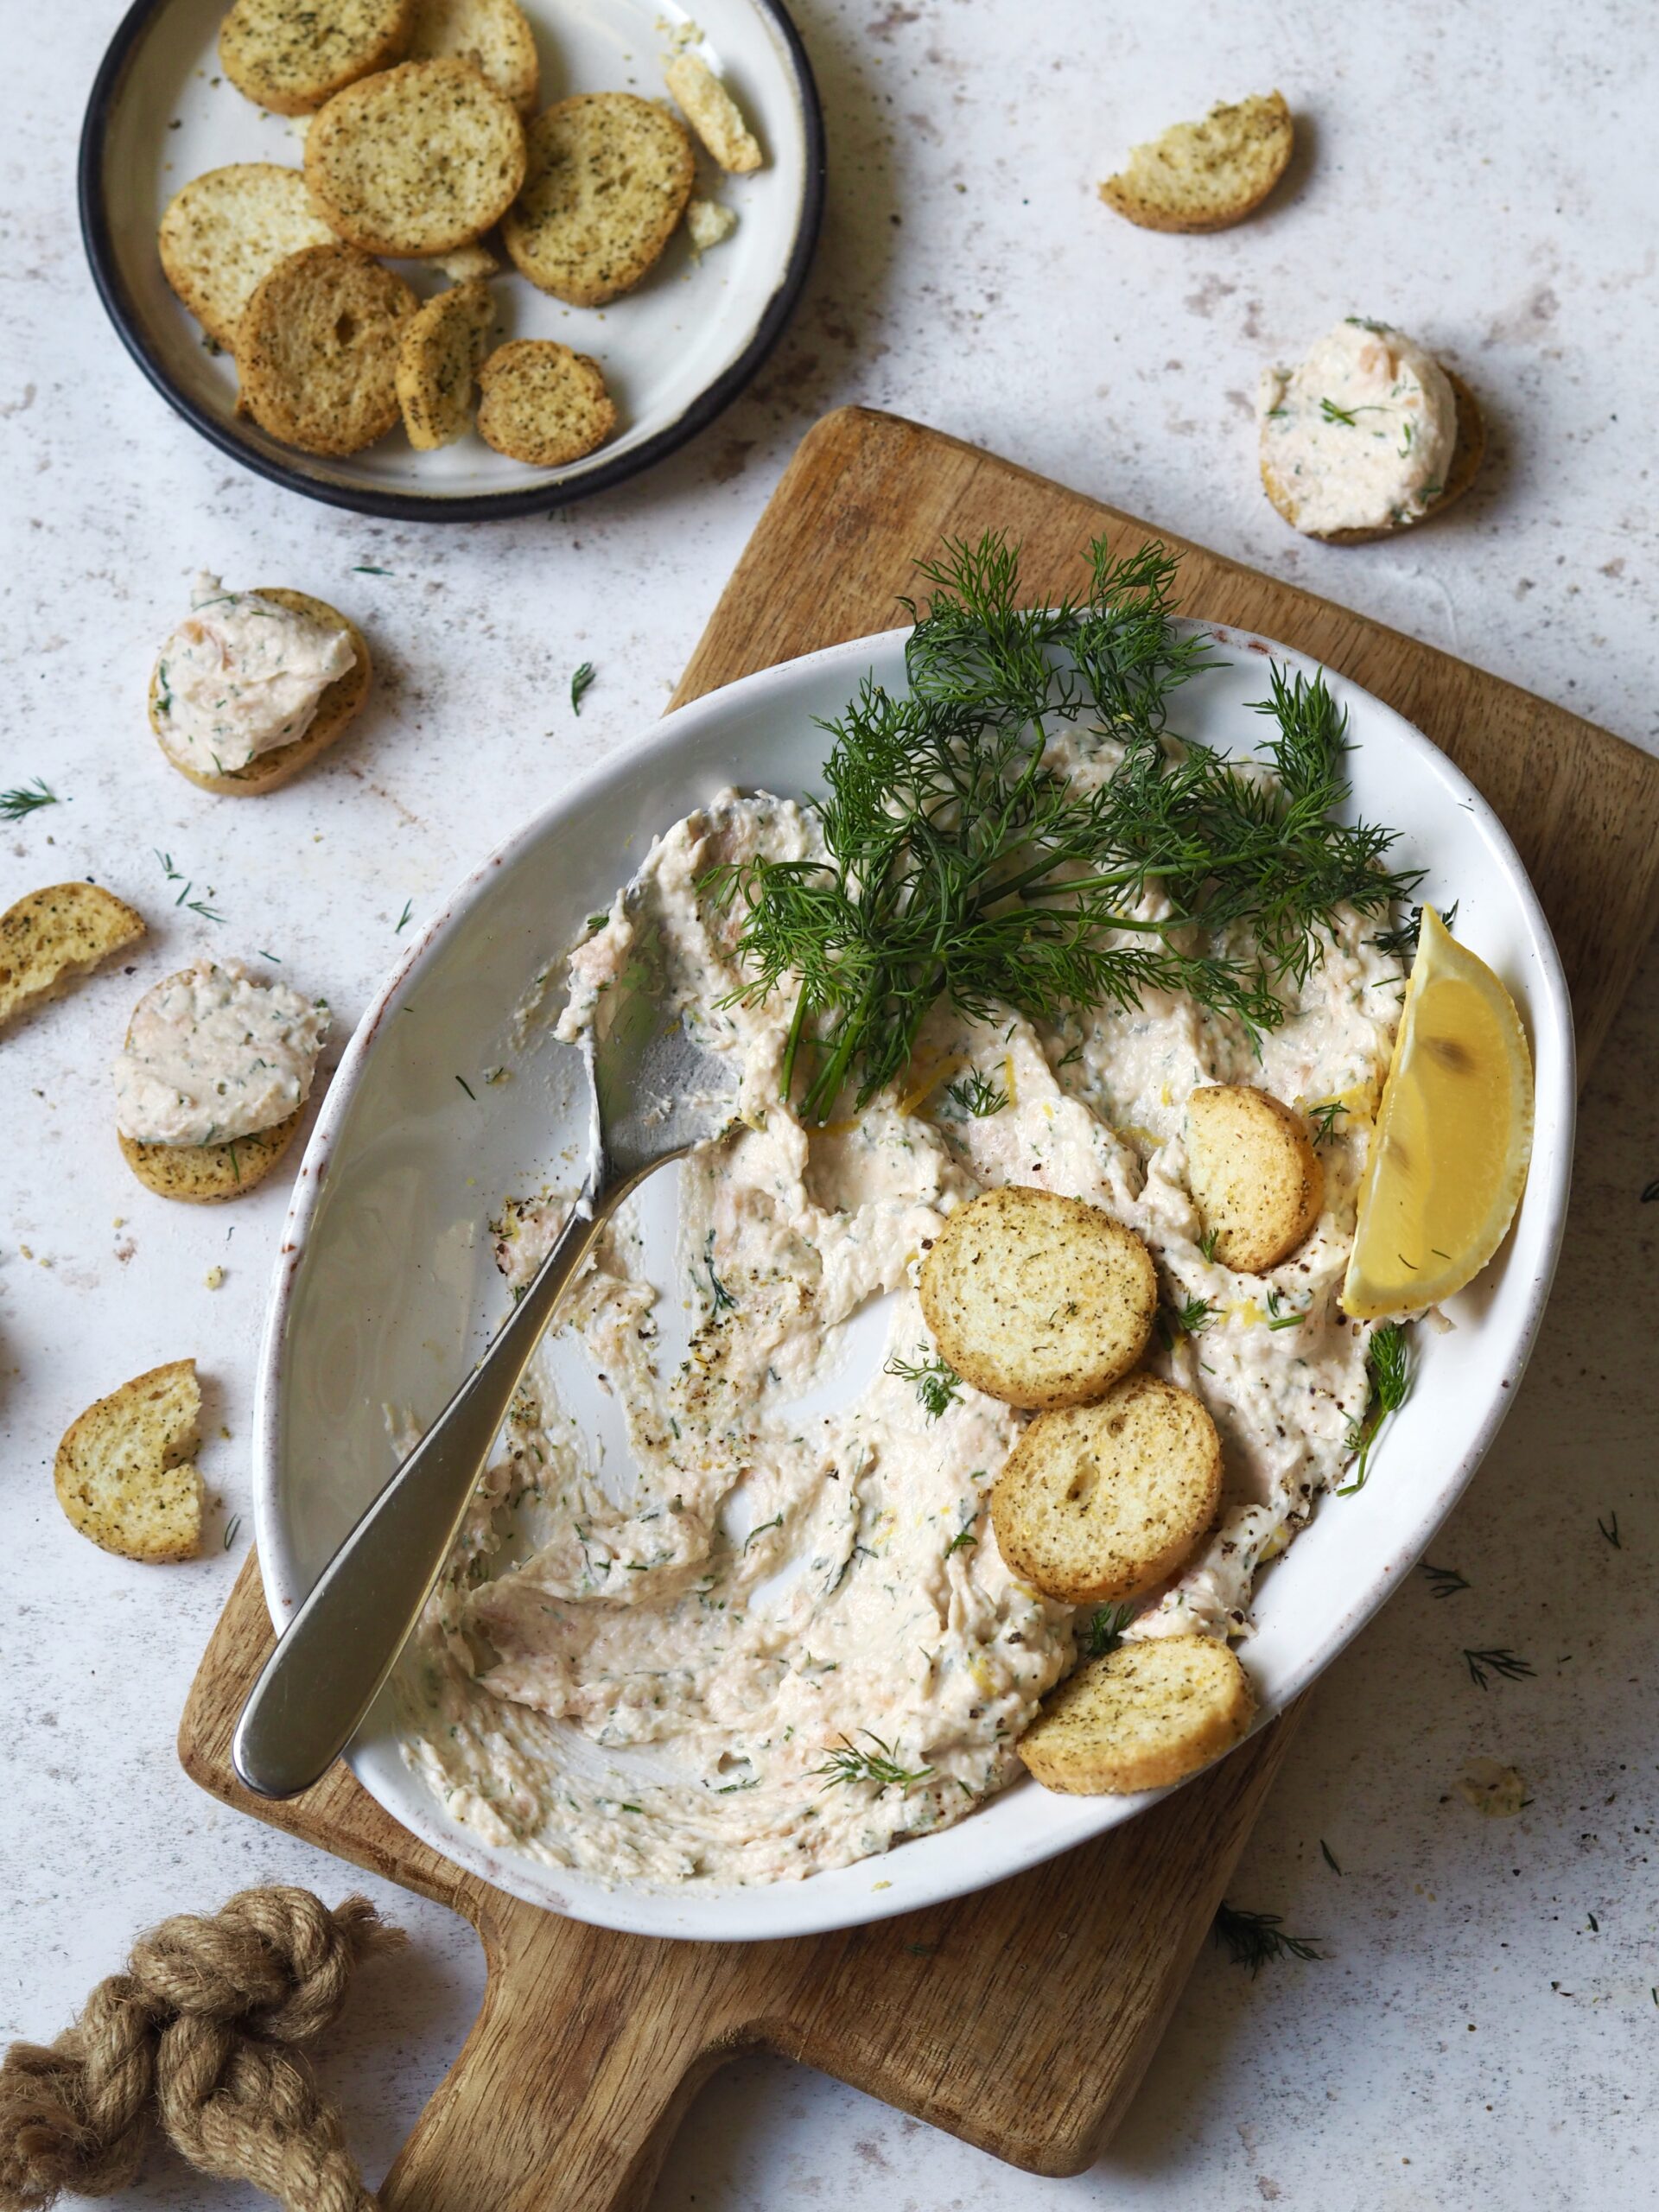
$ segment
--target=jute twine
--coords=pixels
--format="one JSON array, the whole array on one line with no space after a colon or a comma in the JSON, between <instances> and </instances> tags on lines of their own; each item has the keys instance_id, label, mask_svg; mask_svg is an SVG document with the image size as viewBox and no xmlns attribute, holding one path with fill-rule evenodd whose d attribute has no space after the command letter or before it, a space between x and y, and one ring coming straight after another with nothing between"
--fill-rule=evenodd
<instances>
[{"instance_id":1,"label":"jute twine","mask_svg":"<svg viewBox=\"0 0 1659 2212\"><path fill-rule=\"evenodd\" d=\"M138 1940L125 1972L99 1984L76 2023L49 2048L17 2042L0 2063L0 2212L42 2212L63 2190L107 2196L136 2179L152 2125L158 2124L185 2159L209 2174L251 2183L294 2212L372 2212L376 2203L345 2145L339 2113L321 2094L303 2049L337 2018L358 1963L405 1940L358 1896L332 1911L307 1890L274 1885L238 1892L214 1916L175 1916Z\"/></svg>"}]
</instances>

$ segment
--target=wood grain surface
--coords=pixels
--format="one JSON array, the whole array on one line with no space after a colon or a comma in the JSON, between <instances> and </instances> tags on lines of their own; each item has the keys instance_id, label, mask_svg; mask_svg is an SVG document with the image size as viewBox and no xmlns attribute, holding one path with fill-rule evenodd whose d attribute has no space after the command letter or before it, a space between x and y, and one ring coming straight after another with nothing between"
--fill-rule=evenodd
<instances>
[{"instance_id":1,"label":"wood grain surface","mask_svg":"<svg viewBox=\"0 0 1659 2212\"><path fill-rule=\"evenodd\" d=\"M489 1984L478 2022L388 2177L381 2201L397 2212L620 2212L644 2203L678 2121L702 2079L736 2050L762 2047L805 2061L1023 2167L1059 2176L1089 2164L1133 2097L1289 1740L1294 1713L1138 1821L1028 1874L948 1905L836 1936L756 1945L705 1945L620 1936L567 1921L509 1898L415 1840L339 1766L312 1792L281 1805L255 1799L236 1782L228 1757L232 1727L272 1638L251 1557L206 1652L180 1727L185 1769L215 1797L453 1907L476 1924L486 1950ZM1299 589L1169 538L1184 554L1182 594L1193 611L1294 644L1374 690L1451 753L1497 807L1538 887L1573 988L1582 1074L1598 1048L1659 912L1659 764L1554 705ZM1122 550L1154 534L1148 526L940 434L891 416L845 409L816 426L783 478L688 668L675 704L776 661L892 625L916 559L948 536L1000 527L1023 543L1030 597L1081 582L1080 548L1103 527Z\"/></svg>"}]
</instances>

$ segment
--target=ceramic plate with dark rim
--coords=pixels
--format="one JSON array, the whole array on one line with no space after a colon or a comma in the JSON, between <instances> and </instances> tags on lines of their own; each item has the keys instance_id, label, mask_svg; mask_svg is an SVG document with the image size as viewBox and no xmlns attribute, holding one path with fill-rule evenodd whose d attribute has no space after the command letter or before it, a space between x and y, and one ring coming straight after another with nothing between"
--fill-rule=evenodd
<instances>
[{"instance_id":1,"label":"ceramic plate with dark rim","mask_svg":"<svg viewBox=\"0 0 1659 2212\"><path fill-rule=\"evenodd\" d=\"M137 0L117 30L95 79L82 130L79 187L83 236L98 289L124 343L156 389L211 442L266 478L327 504L401 519L473 521L550 509L617 484L648 467L708 425L753 375L779 337L804 282L820 225L823 194L823 125L810 63L780 0L697 0L692 46L733 87L766 151L766 166L749 177L726 176L699 148L697 192L727 205L739 218L732 235L697 259L682 227L642 284L601 310L575 308L537 290L508 265L494 282L503 337L554 338L599 360L621 418L617 435L591 455L561 469L537 469L494 453L474 432L438 452L416 454L399 429L355 456L323 459L286 446L236 414L234 364L215 350L165 282L156 248L157 226L168 200L191 178L228 162L264 161L300 167L303 144L288 119L261 111L221 75L215 40L229 0ZM541 55L541 106L576 91L623 90L661 99L664 26L692 23L676 0L524 0ZM424 295L449 281L430 264L393 264Z\"/></svg>"}]
</instances>

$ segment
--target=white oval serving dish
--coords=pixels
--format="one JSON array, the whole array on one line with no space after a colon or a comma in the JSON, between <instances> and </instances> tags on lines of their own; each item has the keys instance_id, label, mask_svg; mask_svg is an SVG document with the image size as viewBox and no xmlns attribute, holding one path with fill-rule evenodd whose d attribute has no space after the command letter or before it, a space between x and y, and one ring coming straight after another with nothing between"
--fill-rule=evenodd
<instances>
[{"instance_id":1,"label":"white oval serving dish","mask_svg":"<svg viewBox=\"0 0 1659 2212\"><path fill-rule=\"evenodd\" d=\"M260 1360L254 1473L258 1548L271 1615L280 1628L396 1464L385 1411L429 1422L505 1306L485 1224L506 1196L532 1192L585 1137L575 1054L539 1026L524 1050L514 1043L514 1013L535 976L562 954L643 857L652 836L728 784L802 797L815 790L828 741L813 719L837 715L867 670L891 688L903 685L903 629L772 667L675 712L518 832L453 895L364 1016L321 1108L294 1191ZM1494 1264L1448 1307L1452 1332L1421 1332L1413 1395L1384 1433L1363 1491L1322 1501L1312 1524L1262 1578L1246 1658L1266 1722L1306 1688L1406 1576L1478 1466L1513 1398L1546 1302L1565 1218L1574 1122L1573 1038L1567 987L1546 921L1512 844L1489 805L1438 748L1372 696L1331 674L1350 721L1354 810L1401 830L1400 861L1427 870L1422 896L1458 904L1458 934L1503 977L1529 1027L1537 1082L1531 1174L1511 1233ZM606 1927L718 1941L794 1936L906 1912L1014 1874L1142 1811L1157 1796L1066 1798L1023 1781L955 1827L905 1844L885 1856L777 1885L698 1891L608 1886L490 1849L454 1821L406 1766L384 1696L348 1753L356 1777L391 1815L442 1853L520 1897ZM1216 630L1227 659L1177 694L1177 730L1242 752L1260 724L1246 708L1266 691L1263 655L1311 671L1306 657L1235 631ZM512 1080L485 1085L483 1069L511 1066Z\"/></svg>"}]
</instances>

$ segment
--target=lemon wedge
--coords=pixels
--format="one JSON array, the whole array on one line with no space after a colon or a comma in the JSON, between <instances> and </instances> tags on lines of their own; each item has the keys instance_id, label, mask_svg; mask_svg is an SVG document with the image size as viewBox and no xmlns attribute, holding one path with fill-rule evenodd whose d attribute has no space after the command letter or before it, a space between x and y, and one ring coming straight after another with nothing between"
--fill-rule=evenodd
<instances>
[{"instance_id":1,"label":"lemon wedge","mask_svg":"<svg viewBox=\"0 0 1659 2212\"><path fill-rule=\"evenodd\" d=\"M1359 1197L1357 1228L1341 1298L1343 1310L1357 1319L1374 1319L1433 1306L1466 1285L1491 1260L1507 1232L1526 1181L1533 1132L1533 1072L1529 1046L1516 1009L1501 982L1482 961L1452 938L1433 909L1424 908L1418 947Z\"/></svg>"}]
</instances>

